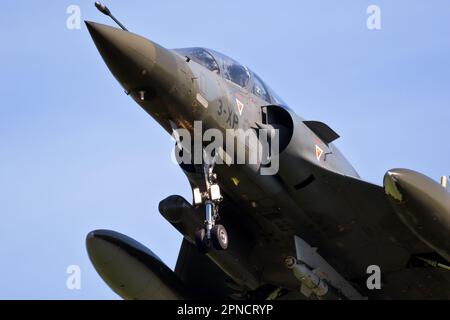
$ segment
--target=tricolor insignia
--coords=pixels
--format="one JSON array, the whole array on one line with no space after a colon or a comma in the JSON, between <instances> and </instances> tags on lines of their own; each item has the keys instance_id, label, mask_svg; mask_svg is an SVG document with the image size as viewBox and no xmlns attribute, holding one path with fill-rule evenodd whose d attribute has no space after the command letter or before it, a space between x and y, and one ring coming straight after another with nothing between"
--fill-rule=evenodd
<instances>
[{"instance_id":1,"label":"tricolor insignia","mask_svg":"<svg viewBox=\"0 0 450 320\"><path fill-rule=\"evenodd\" d=\"M316 153L316 157L319 162L323 154L323 150L317 145L315 147Z\"/></svg>"},{"instance_id":2,"label":"tricolor insignia","mask_svg":"<svg viewBox=\"0 0 450 320\"><path fill-rule=\"evenodd\" d=\"M244 105L240 100L236 98L237 107L239 112L239 115L242 115L243 109L244 109Z\"/></svg>"}]
</instances>

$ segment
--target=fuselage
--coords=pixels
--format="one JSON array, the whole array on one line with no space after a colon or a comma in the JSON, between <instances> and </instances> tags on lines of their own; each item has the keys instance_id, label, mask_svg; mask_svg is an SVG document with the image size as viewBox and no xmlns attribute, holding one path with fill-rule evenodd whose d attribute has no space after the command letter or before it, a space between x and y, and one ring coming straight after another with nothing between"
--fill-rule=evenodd
<instances>
[{"instance_id":1,"label":"fuselage","mask_svg":"<svg viewBox=\"0 0 450 320\"><path fill-rule=\"evenodd\" d=\"M201 48L168 50L153 42L137 35L100 24L88 23L88 27L100 53L113 74L129 95L171 135L175 129L186 129L194 134L194 121L201 122L203 131L214 128L226 135L226 131L231 129L254 130L262 126L280 130L279 169L272 175L261 175L261 162L252 165L230 164L215 165L219 185L236 205L236 210L228 215L224 212L224 221L240 230L247 238L228 250L226 254L210 253L211 258L235 281L253 289L266 282L293 288L297 286L297 282L284 266L283 260L286 256L295 254L293 236L299 234L313 246L320 246L326 252L339 253L340 248L326 236L327 222L317 223L310 208L320 208L323 204L322 190L315 188L305 189L315 178L314 168L319 167L344 175L358 177L356 171L333 144L325 141L306 125L303 119L295 114L257 75L244 66L217 52ZM192 185L197 185L196 173L182 166ZM255 146L247 144L245 148L247 153L255 152ZM362 270L349 270L351 276L361 275ZM299 190L306 190L301 197L297 196Z\"/></svg>"}]
</instances>

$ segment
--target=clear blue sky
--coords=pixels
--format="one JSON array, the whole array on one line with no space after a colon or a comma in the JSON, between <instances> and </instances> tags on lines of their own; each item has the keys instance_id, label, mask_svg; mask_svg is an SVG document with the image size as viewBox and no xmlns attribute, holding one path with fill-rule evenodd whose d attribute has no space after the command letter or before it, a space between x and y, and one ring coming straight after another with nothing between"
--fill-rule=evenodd
<instances>
[{"instance_id":1,"label":"clear blue sky","mask_svg":"<svg viewBox=\"0 0 450 320\"><path fill-rule=\"evenodd\" d=\"M47 299L117 299L95 272L86 254L84 239L89 230L100 228L113 229L128 235L147 245L171 267L175 265L181 237L159 214L157 207L160 200L172 194L180 194L189 199L191 195L186 178L170 160L171 141L169 136L123 92L102 61L84 25L80 30L68 30L66 9L69 4L79 4L83 19L113 24L96 10L92 1L21 1L4 1L0 13L0 33L2 41L0 59L0 298ZM213 1L110 1L106 1L114 13L130 30L145 36L167 47L205 46L226 53L252 68L302 117L326 122L342 136L337 144L365 179L381 184L383 175L390 168L405 167L420 171L434 178L450 173L449 121L450 117L450 6L447 0L386 1L377 0ZM381 7L382 30L370 32L366 27L366 9L371 3ZM66 267L73 264L81 266L81 291L66 289Z\"/></svg>"}]
</instances>

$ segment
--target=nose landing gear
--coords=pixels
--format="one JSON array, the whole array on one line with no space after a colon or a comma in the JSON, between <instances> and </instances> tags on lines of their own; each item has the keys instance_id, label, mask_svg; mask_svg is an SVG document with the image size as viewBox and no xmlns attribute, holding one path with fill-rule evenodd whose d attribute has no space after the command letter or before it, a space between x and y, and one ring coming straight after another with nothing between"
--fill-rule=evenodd
<instances>
[{"instance_id":1,"label":"nose landing gear","mask_svg":"<svg viewBox=\"0 0 450 320\"><path fill-rule=\"evenodd\" d=\"M206 253L213 247L217 250L226 250L228 246L228 235L224 226L220 224L216 224L216 220L219 220L218 205L223 199L220 192L220 188L217 182L217 176L213 172L213 165L205 165L204 169L206 192L201 193L199 189L194 189L194 203L198 205L204 202L205 214L204 227L199 229L195 233L195 241L200 252Z\"/></svg>"}]
</instances>

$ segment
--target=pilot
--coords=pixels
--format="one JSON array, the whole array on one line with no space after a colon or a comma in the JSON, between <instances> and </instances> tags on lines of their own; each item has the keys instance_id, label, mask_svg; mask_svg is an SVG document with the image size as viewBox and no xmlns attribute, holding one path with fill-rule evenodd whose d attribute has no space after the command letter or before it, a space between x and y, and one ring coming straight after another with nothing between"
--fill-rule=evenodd
<instances>
[{"instance_id":1,"label":"pilot","mask_svg":"<svg viewBox=\"0 0 450 320\"><path fill-rule=\"evenodd\" d=\"M242 87L246 86L249 80L249 75L247 71L243 66L236 64L232 64L228 66L227 71L228 75L231 80L237 84Z\"/></svg>"}]
</instances>

